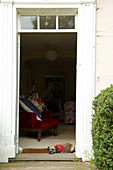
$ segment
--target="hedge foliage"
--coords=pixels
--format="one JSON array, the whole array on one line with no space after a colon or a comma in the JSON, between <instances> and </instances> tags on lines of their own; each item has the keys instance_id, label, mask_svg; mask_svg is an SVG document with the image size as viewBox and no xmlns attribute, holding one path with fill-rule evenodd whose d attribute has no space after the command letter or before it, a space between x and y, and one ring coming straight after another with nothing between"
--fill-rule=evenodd
<instances>
[{"instance_id":1,"label":"hedge foliage","mask_svg":"<svg viewBox=\"0 0 113 170\"><path fill-rule=\"evenodd\" d=\"M96 96L92 104L93 105L94 113L92 116L92 132L91 130L93 143L94 157L96 167L100 170L113 170L113 85L111 85L111 86L101 91L101 93Z\"/></svg>"}]
</instances>

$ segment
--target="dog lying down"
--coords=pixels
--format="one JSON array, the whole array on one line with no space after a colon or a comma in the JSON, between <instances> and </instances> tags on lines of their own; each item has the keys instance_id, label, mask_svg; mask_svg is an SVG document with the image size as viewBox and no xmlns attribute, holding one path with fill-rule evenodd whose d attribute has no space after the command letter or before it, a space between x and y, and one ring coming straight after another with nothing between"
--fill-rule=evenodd
<instances>
[{"instance_id":1,"label":"dog lying down","mask_svg":"<svg viewBox=\"0 0 113 170\"><path fill-rule=\"evenodd\" d=\"M48 148L47 149L49 154L60 153L73 153L75 150L75 146L70 143L64 143L62 144L54 145L48 146Z\"/></svg>"}]
</instances>

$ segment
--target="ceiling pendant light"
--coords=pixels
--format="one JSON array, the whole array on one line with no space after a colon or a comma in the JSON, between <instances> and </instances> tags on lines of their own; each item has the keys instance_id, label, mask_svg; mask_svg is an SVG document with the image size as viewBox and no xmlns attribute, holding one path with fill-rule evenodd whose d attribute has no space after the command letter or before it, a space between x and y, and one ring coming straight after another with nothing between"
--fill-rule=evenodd
<instances>
[{"instance_id":1,"label":"ceiling pendant light","mask_svg":"<svg viewBox=\"0 0 113 170\"><path fill-rule=\"evenodd\" d=\"M46 59L50 61L52 61L56 60L58 56L57 53L53 48L53 42L50 42L50 51L49 49L46 53Z\"/></svg>"}]
</instances>

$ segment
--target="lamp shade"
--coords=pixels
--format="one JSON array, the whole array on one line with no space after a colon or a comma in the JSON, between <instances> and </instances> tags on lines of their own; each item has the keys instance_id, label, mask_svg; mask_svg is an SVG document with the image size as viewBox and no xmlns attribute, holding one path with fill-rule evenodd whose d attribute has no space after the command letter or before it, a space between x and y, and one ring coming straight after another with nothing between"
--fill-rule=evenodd
<instances>
[{"instance_id":1,"label":"lamp shade","mask_svg":"<svg viewBox=\"0 0 113 170\"><path fill-rule=\"evenodd\" d=\"M50 61L52 61L56 60L58 56L57 55L56 51L54 50L50 50L46 52L46 59Z\"/></svg>"}]
</instances>

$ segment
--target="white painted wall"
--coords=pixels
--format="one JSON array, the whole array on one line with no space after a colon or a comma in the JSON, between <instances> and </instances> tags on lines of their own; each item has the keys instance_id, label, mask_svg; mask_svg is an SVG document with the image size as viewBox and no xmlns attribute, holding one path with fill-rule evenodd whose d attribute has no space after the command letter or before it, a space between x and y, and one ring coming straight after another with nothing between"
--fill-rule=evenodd
<instances>
[{"instance_id":1,"label":"white painted wall","mask_svg":"<svg viewBox=\"0 0 113 170\"><path fill-rule=\"evenodd\" d=\"M92 102L94 94L94 85L95 57L95 6L93 5L83 5L85 4L81 5L78 11L78 37L77 52L78 50L77 57L77 88L76 107L76 153L77 157L81 157L84 162L86 160L85 155L85 150L86 150L90 153L92 145L91 130L91 124L92 106Z\"/></svg>"},{"instance_id":2,"label":"white painted wall","mask_svg":"<svg viewBox=\"0 0 113 170\"><path fill-rule=\"evenodd\" d=\"M1 5L0 3L0 81L1 79L0 87L1 91L0 96L0 162L6 162L8 161L8 157L15 157L15 127L16 107L16 66L16 55L14 59L13 56L13 20L12 15L13 13L12 4L7 4L2 3Z\"/></svg>"},{"instance_id":3,"label":"white painted wall","mask_svg":"<svg viewBox=\"0 0 113 170\"><path fill-rule=\"evenodd\" d=\"M97 0L97 5L96 28L96 87L95 85L96 94L98 94L99 93L101 89L103 89L107 87L111 84L113 84L113 1L111 0L104 1L102 0Z\"/></svg>"}]
</instances>

